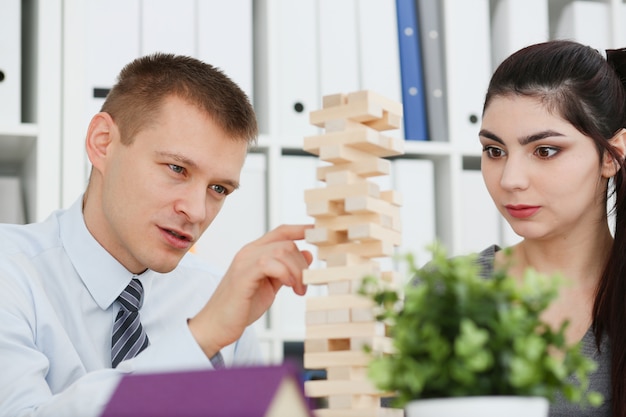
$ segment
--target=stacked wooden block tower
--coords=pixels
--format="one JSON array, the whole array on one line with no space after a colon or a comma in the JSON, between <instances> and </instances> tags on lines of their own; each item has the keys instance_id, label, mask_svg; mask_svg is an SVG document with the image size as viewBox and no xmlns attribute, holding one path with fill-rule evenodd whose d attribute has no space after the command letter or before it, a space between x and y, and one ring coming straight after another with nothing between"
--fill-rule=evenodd
<instances>
[{"instance_id":1,"label":"stacked wooden block tower","mask_svg":"<svg viewBox=\"0 0 626 417\"><path fill-rule=\"evenodd\" d=\"M326 263L325 268L305 270L305 283L309 285L327 285L327 296L307 298L304 366L308 369L326 369L326 380L305 381L305 394L311 398L318 398L323 406L315 410L316 417L367 417L402 416L402 410L381 407L381 397L390 394L379 392L367 376L367 369L371 356L365 353L364 346L370 346L376 354L391 353L391 342L386 333L384 324L375 320L372 301L356 293L364 276L369 275L388 281L395 281L394 271L382 271L379 259L393 256L395 248L400 244L401 234L398 194L392 190L381 191L379 186L368 178L390 174L391 161L383 158L403 154L403 141L382 134L381 131L400 128L403 105L369 91L359 91L353 93L332 95L323 97L323 108L310 114L310 123L325 129L325 134L304 138L304 150L328 162L317 169L317 178L325 183L325 187L305 191L307 214L315 219L315 227L307 231L306 241L317 246L317 257Z\"/></svg>"}]
</instances>

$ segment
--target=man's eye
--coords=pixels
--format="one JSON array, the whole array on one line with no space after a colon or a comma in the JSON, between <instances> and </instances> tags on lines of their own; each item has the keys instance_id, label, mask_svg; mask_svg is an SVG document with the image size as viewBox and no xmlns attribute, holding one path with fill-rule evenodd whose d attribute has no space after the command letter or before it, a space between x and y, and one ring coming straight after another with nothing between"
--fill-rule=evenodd
<instances>
[{"instance_id":1,"label":"man's eye","mask_svg":"<svg viewBox=\"0 0 626 417\"><path fill-rule=\"evenodd\" d=\"M228 190L224 187L220 185L212 185L208 188L210 188L219 194L229 195L227 194L229 194Z\"/></svg>"},{"instance_id":2,"label":"man's eye","mask_svg":"<svg viewBox=\"0 0 626 417\"><path fill-rule=\"evenodd\" d=\"M501 149L497 147L491 146L486 146L483 148L483 152L487 154L489 158L498 158L502 157L507 154Z\"/></svg>"},{"instance_id":3,"label":"man's eye","mask_svg":"<svg viewBox=\"0 0 626 417\"><path fill-rule=\"evenodd\" d=\"M180 174L184 172L184 168L177 165L172 164L168 164L169 168L174 172L178 174Z\"/></svg>"}]
</instances>

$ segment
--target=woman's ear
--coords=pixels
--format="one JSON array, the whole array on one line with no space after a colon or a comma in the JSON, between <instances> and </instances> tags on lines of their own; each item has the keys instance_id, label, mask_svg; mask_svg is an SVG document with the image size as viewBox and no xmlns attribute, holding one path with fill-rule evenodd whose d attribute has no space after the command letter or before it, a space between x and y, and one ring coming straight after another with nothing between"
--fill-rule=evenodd
<instances>
[{"instance_id":1,"label":"woman's ear","mask_svg":"<svg viewBox=\"0 0 626 417\"><path fill-rule=\"evenodd\" d=\"M109 146L113 142L113 138L117 131L117 127L109 114L105 112L98 112L91 120L88 128L85 145L87 154L90 161L94 168L100 171L103 169Z\"/></svg>"},{"instance_id":2,"label":"woman's ear","mask_svg":"<svg viewBox=\"0 0 626 417\"><path fill-rule=\"evenodd\" d=\"M624 157L626 154L626 129L622 127L609 141L610 145L616 150L619 156L622 163L624 162ZM620 169L620 165L609 152L605 152L604 154L602 166L602 174L604 178L609 178L615 175Z\"/></svg>"}]
</instances>

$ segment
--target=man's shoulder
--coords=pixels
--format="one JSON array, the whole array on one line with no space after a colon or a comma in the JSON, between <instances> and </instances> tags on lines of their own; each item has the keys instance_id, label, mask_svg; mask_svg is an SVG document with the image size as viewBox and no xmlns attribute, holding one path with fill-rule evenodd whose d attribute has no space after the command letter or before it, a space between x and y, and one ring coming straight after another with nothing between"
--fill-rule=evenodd
<instances>
[{"instance_id":1,"label":"man's shoulder","mask_svg":"<svg viewBox=\"0 0 626 417\"><path fill-rule=\"evenodd\" d=\"M26 224L0 224L0 256L5 255L22 254L33 256L52 247L60 245L58 221L53 214L49 218L41 222Z\"/></svg>"}]
</instances>

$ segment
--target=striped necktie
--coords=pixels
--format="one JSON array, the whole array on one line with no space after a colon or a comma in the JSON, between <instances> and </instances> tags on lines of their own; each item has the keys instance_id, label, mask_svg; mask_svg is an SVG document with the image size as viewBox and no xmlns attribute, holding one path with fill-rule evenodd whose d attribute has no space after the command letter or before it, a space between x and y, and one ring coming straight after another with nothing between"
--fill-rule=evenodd
<instances>
[{"instance_id":1,"label":"striped necktie","mask_svg":"<svg viewBox=\"0 0 626 417\"><path fill-rule=\"evenodd\" d=\"M113 328L111 355L113 368L117 367L120 362L126 359L134 357L149 345L148 337L141 324L138 310L141 307L143 299L143 288L141 282L137 279L132 279L130 283L120 295L117 300L120 306Z\"/></svg>"}]
</instances>

